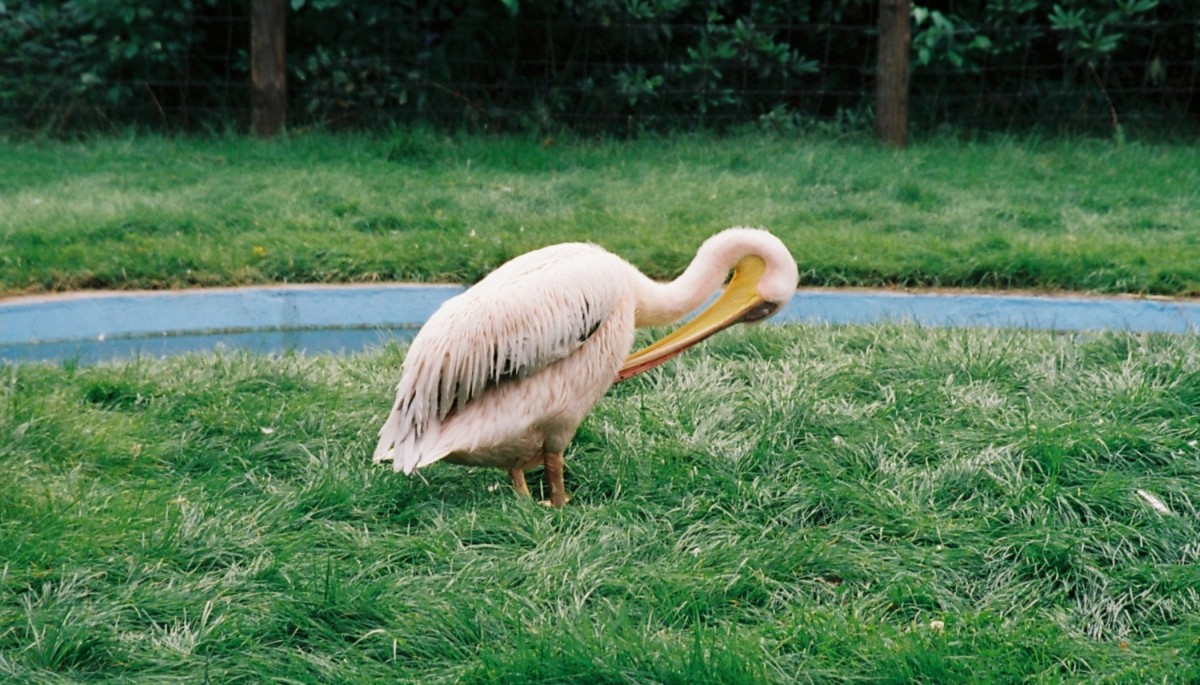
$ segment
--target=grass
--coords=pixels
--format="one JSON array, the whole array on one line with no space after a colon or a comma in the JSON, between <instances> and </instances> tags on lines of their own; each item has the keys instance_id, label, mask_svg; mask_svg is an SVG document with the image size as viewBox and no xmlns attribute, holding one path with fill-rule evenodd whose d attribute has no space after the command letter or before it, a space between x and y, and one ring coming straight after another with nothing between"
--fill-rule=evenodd
<instances>
[{"instance_id":1,"label":"grass","mask_svg":"<svg viewBox=\"0 0 1200 685\"><path fill-rule=\"evenodd\" d=\"M265 143L238 137L181 138L131 137L71 142L0 142L0 294L99 288L152 288L286 282L472 281L515 254L555 241L588 240L604 244L659 278L678 274L704 236L731 225L763 225L780 235L795 252L805 285L876 285L1057 289L1185 295L1200 295L1200 149L1194 146L1055 139L924 140L903 153L879 149L873 143L763 134L723 137L683 136L622 142L444 136L420 130L370 136L305 135Z\"/></svg>"},{"instance_id":2,"label":"grass","mask_svg":"<svg viewBox=\"0 0 1200 685\"><path fill-rule=\"evenodd\" d=\"M503 473L434 465L412 480L369 464L372 437L388 406L402 347L348 357L215 354L105 364L0 366L0 681L18 683L619 683L1200 682L1200 343L1193 337L781 325L726 333L669 366L615 388L586 420L568 454L569 507L556 512L513 498ZM922 141L902 154L864 143L757 134L616 141L499 139L403 131L375 136L304 135L265 144L236 137L0 142L0 294L81 289L386 280L472 281L510 256L549 242L585 239L605 244L659 278L677 274L706 235L733 224L768 226L793 248L806 284L1011 287L1189 295L1200 294L1200 152L1194 147L1073 140Z\"/></svg>"},{"instance_id":3,"label":"grass","mask_svg":"<svg viewBox=\"0 0 1200 685\"><path fill-rule=\"evenodd\" d=\"M371 436L386 411L402 348L349 357L204 355L79 367L71 364L0 367L0 679L12 683L369 683L713 683L1198 682L1200 673L1200 344L1195 337L850 327L777 326L726 333L669 366L615 388L586 420L568 453L569 507L553 511L513 498L503 472L434 465L412 480L370 464Z\"/></svg>"}]
</instances>

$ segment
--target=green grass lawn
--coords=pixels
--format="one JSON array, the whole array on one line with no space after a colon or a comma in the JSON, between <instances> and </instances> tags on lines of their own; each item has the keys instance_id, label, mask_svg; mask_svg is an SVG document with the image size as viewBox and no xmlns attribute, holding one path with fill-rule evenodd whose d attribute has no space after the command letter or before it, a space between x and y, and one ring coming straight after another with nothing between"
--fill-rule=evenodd
<instances>
[{"instance_id":1,"label":"green grass lawn","mask_svg":"<svg viewBox=\"0 0 1200 685\"><path fill-rule=\"evenodd\" d=\"M1084 140L999 139L977 142L943 139L922 140L905 152L886 151L868 142L763 134L654 138L624 142L447 136L419 131L357 136L304 135L265 143L234 136L166 139L154 137L101 138L82 142L0 141L0 293L287 282L359 282L384 280L473 281L509 257L553 241L590 240L605 245L659 278L677 274L705 236L732 225L762 226L776 232L792 248L808 285L880 285L1055 289L1188 295L1200 294L1200 147Z\"/></svg>"},{"instance_id":2,"label":"green grass lawn","mask_svg":"<svg viewBox=\"0 0 1200 685\"><path fill-rule=\"evenodd\" d=\"M0 365L0 681L7 683L378 683L1200 682L1200 342L1194 337L787 325L726 332L669 365L613 389L585 422L568 453L569 507L553 511L513 497L505 473L436 464L410 479L369 463L374 433L390 405L403 347L344 357L215 354L104 364ZM903 153L865 143L758 134L606 141L463 137L399 131L376 136L307 135L266 143L236 137L0 142L0 294L104 288L395 280L472 281L513 255L553 241L593 240L662 278L677 274L705 236L729 225L762 225L783 237L798 259L805 284L1006 287L1200 295L1200 151L1196 147L1073 140L922 141Z\"/></svg>"},{"instance_id":3,"label":"green grass lawn","mask_svg":"<svg viewBox=\"0 0 1200 685\"><path fill-rule=\"evenodd\" d=\"M504 473L436 464L410 479L369 463L374 431L388 410L402 348L346 357L208 355L87 366L0 366L0 679L7 683L761 683L1198 682L1200 676L1200 342L1194 337L790 325L727 332L670 365L615 388L586 420L568 454L569 506L557 511L514 499Z\"/></svg>"}]
</instances>

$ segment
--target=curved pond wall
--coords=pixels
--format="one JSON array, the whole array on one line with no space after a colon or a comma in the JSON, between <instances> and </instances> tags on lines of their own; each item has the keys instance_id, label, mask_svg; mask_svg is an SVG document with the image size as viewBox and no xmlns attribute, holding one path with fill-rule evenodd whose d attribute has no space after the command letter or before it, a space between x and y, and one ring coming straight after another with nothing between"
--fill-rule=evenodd
<instances>
[{"instance_id":1,"label":"curved pond wall","mask_svg":"<svg viewBox=\"0 0 1200 685\"><path fill-rule=\"evenodd\" d=\"M154 292L107 292L0 299L0 360L19 361L74 359L82 363L138 355L158 356L220 347L265 352L295 349L311 352L352 351L396 339L407 340L444 300L464 290L460 285L380 285L263 287ZM1185 300L942 293L913 293L871 290L812 290L802 290L772 322L798 321L829 324L895 322L926 326L1028 328L1072 331L1109 329L1148 332L1191 333L1200 328L1200 303Z\"/></svg>"}]
</instances>

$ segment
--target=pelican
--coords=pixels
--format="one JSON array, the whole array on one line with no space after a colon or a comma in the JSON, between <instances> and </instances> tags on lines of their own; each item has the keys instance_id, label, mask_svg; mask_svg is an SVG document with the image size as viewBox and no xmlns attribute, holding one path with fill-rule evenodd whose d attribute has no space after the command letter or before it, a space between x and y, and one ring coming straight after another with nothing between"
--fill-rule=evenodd
<instances>
[{"instance_id":1,"label":"pelican","mask_svg":"<svg viewBox=\"0 0 1200 685\"><path fill-rule=\"evenodd\" d=\"M654 282L622 258L592 244L568 243L544 247L509 260L465 292L445 302L419 331L404 359L392 409L380 430L374 461L391 461L394 469L409 474L436 461L507 469L518 496L531 496L523 472L542 464L553 507L567 502L563 481L563 453L583 419L611 385L657 366L733 323L764 320L786 304L796 291L798 276L797 264L781 240L761 229L731 228L707 238L681 276L667 283ZM732 271L728 286L709 307L662 339L630 356L636 328L675 324L712 297Z\"/></svg>"}]
</instances>

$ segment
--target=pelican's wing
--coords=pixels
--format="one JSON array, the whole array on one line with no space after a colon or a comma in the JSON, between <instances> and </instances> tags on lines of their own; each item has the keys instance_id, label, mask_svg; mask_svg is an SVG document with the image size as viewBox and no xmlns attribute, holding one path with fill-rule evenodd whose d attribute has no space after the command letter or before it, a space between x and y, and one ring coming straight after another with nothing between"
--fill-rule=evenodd
<instances>
[{"instance_id":1,"label":"pelican's wing","mask_svg":"<svg viewBox=\"0 0 1200 685\"><path fill-rule=\"evenodd\" d=\"M598 248L586 245L560 245L532 252L506 263L463 294L446 302L427 322L412 343L405 359L393 410L381 430L374 456L376 461L393 460L395 469L408 473L445 455L428 452L429 434L438 432L441 421L497 384L530 375L575 351L596 331L616 306L620 293L618 274L614 272L623 261Z\"/></svg>"}]
</instances>

